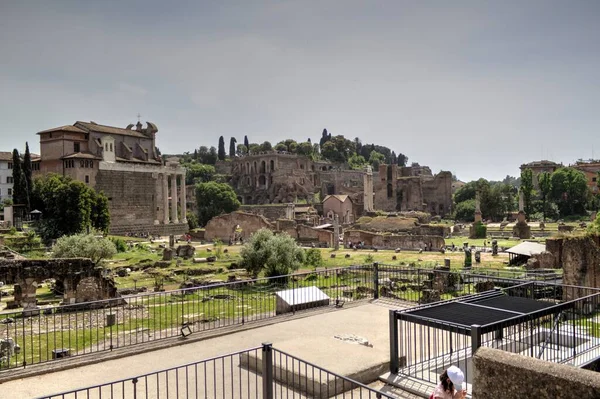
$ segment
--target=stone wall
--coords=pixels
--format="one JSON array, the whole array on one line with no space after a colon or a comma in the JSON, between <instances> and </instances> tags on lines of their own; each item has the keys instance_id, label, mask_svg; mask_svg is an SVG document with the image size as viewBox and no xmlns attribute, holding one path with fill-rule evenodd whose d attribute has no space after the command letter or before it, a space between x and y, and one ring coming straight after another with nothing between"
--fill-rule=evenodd
<instances>
[{"instance_id":1,"label":"stone wall","mask_svg":"<svg viewBox=\"0 0 600 399\"><path fill-rule=\"evenodd\" d=\"M16 284L15 289L14 306L26 309L36 308L36 300L35 296L37 287L42 281L53 278L58 286L64 287L64 304L78 303L113 298L117 297L117 290L113 280L102 275L102 268L97 268L90 259L77 259L23 260L14 260L0 259L0 280L10 284Z\"/></svg>"},{"instance_id":2,"label":"stone wall","mask_svg":"<svg viewBox=\"0 0 600 399\"><path fill-rule=\"evenodd\" d=\"M394 249L398 248L406 250L426 250L430 249L436 251L445 246L445 241L443 237L439 236L402 235L381 234L368 232L359 230L348 230L344 232L344 243L350 242L354 243L359 242L364 242L365 247L372 247L380 249Z\"/></svg>"},{"instance_id":3,"label":"stone wall","mask_svg":"<svg viewBox=\"0 0 600 399\"><path fill-rule=\"evenodd\" d=\"M218 239L224 242L228 242L235 232L238 225L241 230L241 236L245 241L255 232L263 228L273 229L274 227L265 217L258 215L239 211L215 217L208 222L205 229L205 240L212 241Z\"/></svg>"},{"instance_id":4,"label":"stone wall","mask_svg":"<svg viewBox=\"0 0 600 399\"><path fill-rule=\"evenodd\" d=\"M600 397L600 373L561 364L553 363L500 350L484 347L480 347L473 358L474 371L473 390L472 395L473 399L506 398L593 399Z\"/></svg>"},{"instance_id":5,"label":"stone wall","mask_svg":"<svg viewBox=\"0 0 600 399\"><path fill-rule=\"evenodd\" d=\"M600 249L597 244L591 237L585 236L580 237L575 237L563 238L562 244L563 284L570 285L592 287L600 288ZM572 294L577 295L573 290L565 290L566 300L575 299L568 296Z\"/></svg>"},{"instance_id":6,"label":"stone wall","mask_svg":"<svg viewBox=\"0 0 600 399\"><path fill-rule=\"evenodd\" d=\"M316 229L309 226L301 225L297 226L298 241L302 243L317 243L323 246L328 246L332 245L334 235L332 231L321 229Z\"/></svg>"},{"instance_id":7,"label":"stone wall","mask_svg":"<svg viewBox=\"0 0 600 399\"><path fill-rule=\"evenodd\" d=\"M267 205L242 205L238 210L245 212L263 216L270 220L284 219L286 216L286 211L289 204L271 204Z\"/></svg>"}]
</instances>

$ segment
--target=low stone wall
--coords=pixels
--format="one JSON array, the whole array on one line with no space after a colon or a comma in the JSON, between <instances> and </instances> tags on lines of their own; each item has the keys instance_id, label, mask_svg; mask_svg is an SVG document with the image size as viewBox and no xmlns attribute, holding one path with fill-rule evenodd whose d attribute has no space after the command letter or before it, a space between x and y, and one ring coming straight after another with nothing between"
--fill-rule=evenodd
<instances>
[{"instance_id":1,"label":"low stone wall","mask_svg":"<svg viewBox=\"0 0 600 399\"><path fill-rule=\"evenodd\" d=\"M440 236L444 237L448 236L451 232L451 228L449 226L437 225L421 225L416 227L411 230L411 233L417 235L436 236Z\"/></svg>"},{"instance_id":2,"label":"low stone wall","mask_svg":"<svg viewBox=\"0 0 600 399\"><path fill-rule=\"evenodd\" d=\"M473 399L501 398L516 398L591 399L600 398L600 373L561 364L553 363L500 350L484 347L480 347L473 358L474 372L473 391L472 395Z\"/></svg>"},{"instance_id":3,"label":"low stone wall","mask_svg":"<svg viewBox=\"0 0 600 399\"><path fill-rule=\"evenodd\" d=\"M344 233L344 243L350 242L354 243L359 242L364 242L365 247L371 247L381 249L394 249L398 248L406 250L431 250L436 251L445 246L445 241L443 237L439 236L411 235L402 235L380 234L357 230L349 230Z\"/></svg>"},{"instance_id":4,"label":"low stone wall","mask_svg":"<svg viewBox=\"0 0 600 399\"><path fill-rule=\"evenodd\" d=\"M316 229L309 226L301 225L297 226L298 241L302 243L314 243L319 244L322 246L330 246L333 242L333 232L328 230L320 229Z\"/></svg>"},{"instance_id":5,"label":"low stone wall","mask_svg":"<svg viewBox=\"0 0 600 399\"><path fill-rule=\"evenodd\" d=\"M188 231L189 227L187 223L178 223L176 224L132 224L125 226L114 226L112 224L109 228L109 233L113 235L125 235L129 233L135 234L146 233L153 235L165 236L172 235L182 235Z\"/></svg>"},{"instance_id":6,"label":"low stone wall","mask_svg":"<svg viewBox=\"0 0 600 399\"><path fill-rule=\"evenodd\" d=\"M279 219L285 219L288 206L288 204L272 204L270 205L244 205L240 206L239 210L245 212L263 216L271 221Z\"/></svg>"}]
</instances>

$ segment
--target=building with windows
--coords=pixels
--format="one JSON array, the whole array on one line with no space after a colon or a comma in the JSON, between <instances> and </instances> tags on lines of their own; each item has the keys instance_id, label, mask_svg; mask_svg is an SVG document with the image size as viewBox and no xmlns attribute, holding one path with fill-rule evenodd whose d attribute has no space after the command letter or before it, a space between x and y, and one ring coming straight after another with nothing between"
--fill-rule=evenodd
<instances>
[{"instance_id":1,"label":"building with windows","mask_svg":"<svg viewBox=\"0 0 600 399\"><path fill-rule=\"evenodd\" d=\"M39 132L41 154L38 166L33 166L34 174L57 173L85 183L98 191L104 192L108 198L111 217L110 232L114 234L136 233L167 234L180 234L187 231L185 178L185 169L181 167L177 159L163 160L156 147L156 134L158 130L155 124L148 122L146 128L139 122L135 125L131 124L123 128L78 121L74 124L53 128Z\"/></svg>"},{"instance_id":2,"label":"building with windows","mask_svg":"<svg viewBox=\"0 0 600 399\"><path fill-rule=\"evenodd\" d=\"M0 152L0 201L3 201L7 199L12 199L13 178L12 171L12 161L13 159L12 152Z\"/></svg>"}]
</instances>

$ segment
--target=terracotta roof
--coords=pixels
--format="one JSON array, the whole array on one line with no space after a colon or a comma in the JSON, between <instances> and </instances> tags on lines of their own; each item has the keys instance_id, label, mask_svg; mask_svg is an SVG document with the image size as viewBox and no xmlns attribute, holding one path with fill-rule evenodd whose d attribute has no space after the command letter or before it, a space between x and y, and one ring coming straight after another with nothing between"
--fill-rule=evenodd
<instances>
[{"instance_id":1,"label":"terracotta roof","mask_svg":"<svg viewBox=\"0 0 600 399\"><path fill-rule=\"evenodd\" d=\"M12 161L13 157L12 152L0 152L0 161Z\"/></svg>"},{"instance_id":2,"label":"terracotta roof","mask_svg":"<svg viewBox=\"0 0 600 399\"><path fill-rule=\"evenodd\" d=\"M94 132L110 134L132 136L132 137L149 138L142 133L132 129L127 129L97 124L96 123L88 122L77 121L74 126L80 127L85 130Z\"/></svg>"},{"instance_id":3,"label":"terracotta roof","mask_svg":"<svg viewBox=\"0 0 600 399\"><path fill-rule=\"evenodd\" d=\"M328 195L324 198L323 202L327 201L330 198L335 198L339 201L341 202L345 202L348 197L350 196L346 195Z\"/></svg>"},{"instance_id":4,"label":"terracotta roof","mask_svg":"<svg viewBox=\"0 0 600 399\"><path fill-rule=\"evenodd\" d=\"M121 162L143 163L159 164L162 162L153 159L149 159L148 161L141 159L133 157L131 158L133 159L128 159L119 157L115 157L116 161Z\"/></svg>"},{"instance_id":5,"label":"terracotta roof","mask_svg":"<svg viewBox=\"0 0 600 399\"><path fill-rule=\"evenodd\" d=\"M37 134L49 133L52 132L65 131L74 132L85 133L85 131L74 126L70 125L66 125L64 126L58 127L38 132Z\"/></svg>"},{"instance_id":6,"label":"terracotta roof","mask_svg":"<svg viewBox=\"0 0 600 399\"><path fill-rule=\"evenodd\" d=\"M61 157L61 159L93 159L100 160L103 159L91 153L86 153L78 152Z\"/></svg>"}]
</instances>

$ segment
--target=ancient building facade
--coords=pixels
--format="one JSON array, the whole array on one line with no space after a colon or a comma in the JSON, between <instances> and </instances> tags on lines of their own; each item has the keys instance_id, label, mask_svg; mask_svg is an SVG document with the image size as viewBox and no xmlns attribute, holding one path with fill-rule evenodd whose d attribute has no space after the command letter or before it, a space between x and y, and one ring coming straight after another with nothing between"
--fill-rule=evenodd
<instances>
[{"instance_id":1,"label":"ancient building facade","mask_svg":"<svg viewBox=\"0 0 600 399\"><path fill-rule=\"evenodd\" d=\"M123 128L101 125L94 122L77 122L73 124L39 132L41 150L38 174L55 173L81 181L98 191L103 191L108 198L111 217L110 232L114 234L137 233L166 234L180 234L187 230L187 204L185 184L185 169L180 166L177 159L161 160L155 145L156 135L158 129L155 124L148 122L146 128L140 123Z\"/></svg>"},{"instance_id":2,"label":"ancient building facade","mask_svg":"<svg viewBox=\"0 0 600 399\"><path fill-rule=\"evenodd\" d=\"M522 164L520 167L521 172L529 168L532 172L533 178L533 184L535 189L539 189L539 184L538 177L540 173L545 172L552 173L564 165L559 164L552 161L544 160L539 161L534 161L526 164Z\"/></svg>"},{"instance_id":3,"label":"ancient building facade","mask_svg":"<svg viewBox=\"0 0 600 399\"><path fill-rule=\"evenodd\" d=\"M13 160L11 152L0 152L0 201L7 200L12 200L13 179L12 168L12 162Z\"/></svg>"},{"instance_id":4,"label":"ancient building facade","mask_svg":"<svg viewBox=\"0 0 600 399\"><path fill-rule=\"evenodd\" d=\"M586 177L587 184L591 191L596 194L599 190L598 184L600 183L598 180L598 174L600 171L600 161L592 160L588 161L579 161L575 163L572 167L584 173Z\"/></svg>"},{"instance_id":5,"label":"ancient building facade","mask_svg":"<svg viewBox=\"0 0 600 399\"><path fill-rule=\"evenodd\" d=\"M364 170L352 170L343 165L336 165L326 162L316 162L302 156L274 151L234 158L231 164L231 182L238 195L238 199L245 205L260 204L287 203L305 199L308 203L317 203L317 197L323 199L328 195L349 195L353 204L353 215L358 218L364 211L365 196L369 210L400 211L424 211L443 216L451 213L452 195L452 176L450 172L443 172L433 175L429 167L415 164L409 167L399 167L395 165L381 165L378 171L371 172L372 179L364 177L369 173ZM367 190L373 193L365 193L365 181L367 181Z\"/></svg>"},{"instance_id":6,"label":"ancient building facade","mask_svg":"<svg viewBox=\"0 0 600 399\"><path fill-rule=\"evenodd\" d=\"M441 172L432 176L430 169L426 167L399 167L395 165L380 165L378 173L374 174L374 206L375 210L394 211L421 211L430 213L434 215L445 216L452 212L452 174L448 172Z\"/></svg>"}]
</instances>

